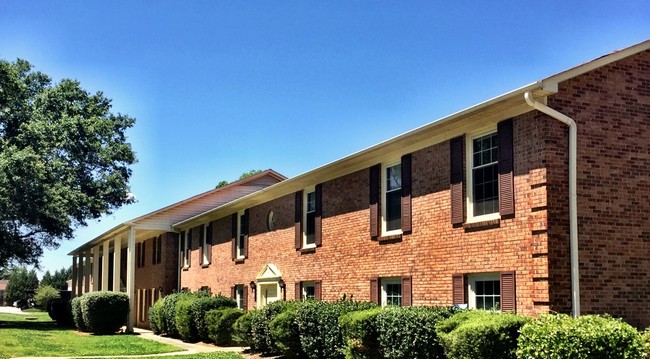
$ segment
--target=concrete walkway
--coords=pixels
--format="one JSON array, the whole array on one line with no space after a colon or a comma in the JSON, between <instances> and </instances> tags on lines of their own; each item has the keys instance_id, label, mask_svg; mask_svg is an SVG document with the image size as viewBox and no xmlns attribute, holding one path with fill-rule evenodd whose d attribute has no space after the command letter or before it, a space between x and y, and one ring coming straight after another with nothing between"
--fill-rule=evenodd
<instances>
[{"instance_id":1,"label":"concrete walkway","mask_svg":"<svg viewBox=\"0 0 650 359\"><path fill-rule=\"evenodd\" d=\"M0 306L0 313L7 314L17 314L28 315L32 313L27 312L23 312L21 309L10 306Z\"/></svg>"}]
</instances>

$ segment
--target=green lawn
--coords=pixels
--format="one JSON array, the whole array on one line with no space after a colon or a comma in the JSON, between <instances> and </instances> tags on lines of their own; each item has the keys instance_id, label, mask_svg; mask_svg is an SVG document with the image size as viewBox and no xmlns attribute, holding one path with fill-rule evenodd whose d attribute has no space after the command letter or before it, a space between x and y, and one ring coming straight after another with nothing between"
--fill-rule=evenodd
<instances>
[{"instance_id":1,"label":"green lawn","mask_svg":"<svg viewBox=\"0 0 650 359\"><path fill-rule=\"evenodd\" d=\"M7 359L12 357L35 356L77 356L110 355L118 356L127 355L165 353L182 350L176 347L140 338L136 335L121 334L102 336L97 336L79 333L70 329L63 329L50 319L46 312L31 312L25 315L0 314L0 359Z\"/></svg>"},{"instance_id":2,"label":"green lawn","mask_svg":"<svg viewBox=\"0 0 650 359\"><path fill-rule=\"evenodd\" d=\"M185 355L178 355L161 357L161 359L242 359L242 356L236 353L230 352L212 352L208 353L204 353ZM109 359L134 359L132 358L124 358L117 357Z\"/></svg>"}]
</instances>

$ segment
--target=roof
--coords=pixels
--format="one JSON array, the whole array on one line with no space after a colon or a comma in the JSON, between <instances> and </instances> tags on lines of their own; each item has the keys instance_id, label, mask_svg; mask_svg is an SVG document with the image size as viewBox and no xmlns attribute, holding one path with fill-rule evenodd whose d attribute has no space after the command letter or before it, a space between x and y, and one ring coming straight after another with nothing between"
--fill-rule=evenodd
<instances>
[{"instance_id":1,"label":"roof","mask_svg":"<svg viewBox=\"0 0 650 359\"><path fill-rule=\"evenodd\" d=\"M378 144L264 189L174 224L174 229L185 229L209 220L218 219L233 213L303 189L307 187L343 176L376 164L378 158L389 154L402 155L442 142L485 125L489 125L504 119L520 115L533 110L525 101L524 94L530 90L538 101L545 102L547 96L557 92L559 83L627 57L650 49L650 39L636 45L609 54L509 92L442 118Z\"/></svg>"},{"instance_id":2,"label":"roof","mask_svg":"<svg viewBox=\"0 0 650 359\"><path fill-rule=\"evenodd\" d=\"M229 202L284 180L287 178L273 170L269 169L257 174L231 183L222 187L213 189L199 194L122 223L91 240L69 253L71 255L86 251L101 242L105 240L124 233L132 227L138 230L137 238L147 238L163 231L172 231L171 224L197 215L213 208L221 206Z\"/></svg>"}]
</instances>

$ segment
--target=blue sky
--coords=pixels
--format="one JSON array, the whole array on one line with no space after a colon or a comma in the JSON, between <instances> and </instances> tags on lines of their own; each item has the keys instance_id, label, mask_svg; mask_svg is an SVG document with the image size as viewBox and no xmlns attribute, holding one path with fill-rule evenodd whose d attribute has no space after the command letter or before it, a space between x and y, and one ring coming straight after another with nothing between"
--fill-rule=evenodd
<instances>
[{"instance_id":1,"label":"blue sky","mask_svg":"<svg viewBox=\"0 0 650 359\"><path fill-rule=\"evenodd\" d=\"M233 180L248 170L272 168L290 178L462 109L605 54L650 38L650 1L604 1L414 1L60 1L0 0L0 59L24 58L54 79L75 78L90 92L100 91L113 100L113 111L128 114L138 121L128 135L140 161L133 167L132 190L139 201L77 231L76 240L63 242L59 250L47 251L42 261L43 269L54 270L70 264L69 251L124 221L210 189L221 180Z\"/></svg>"}]
</instances>

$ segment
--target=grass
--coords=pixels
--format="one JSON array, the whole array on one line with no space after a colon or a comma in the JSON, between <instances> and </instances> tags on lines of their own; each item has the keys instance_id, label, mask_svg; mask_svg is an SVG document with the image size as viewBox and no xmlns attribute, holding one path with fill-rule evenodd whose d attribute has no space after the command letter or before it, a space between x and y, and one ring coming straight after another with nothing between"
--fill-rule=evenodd
<instances>
[{"instance_id":1,"label":"grass","mask_svg":"<svg viewBox=\"0 0 650 359\"><path fill-rule=\"evenodd\" d=\"M91 335L60 327L50 319L46 312L31 312L25 315L0 314L0 359L6 359L14 357L33 356L79 356L112 355L117 356L164 353L180 351L180 348L140 338L136 335L122 334L99 336Z\"/></svg>"},{"instance_id":2,"label":"grass","mask_svg":"<svg viewBox=\"0 0 650 359\"><path fill-rule=\"evenodd\" d=\"M185 355L178 355L161 357L161 359L242 359L242 356L236 353L230 352L212 352L208 353L201 353ZM131 358L124 358L117 357L109 359L133 359Z\"/></svg>"}]
</instances>

